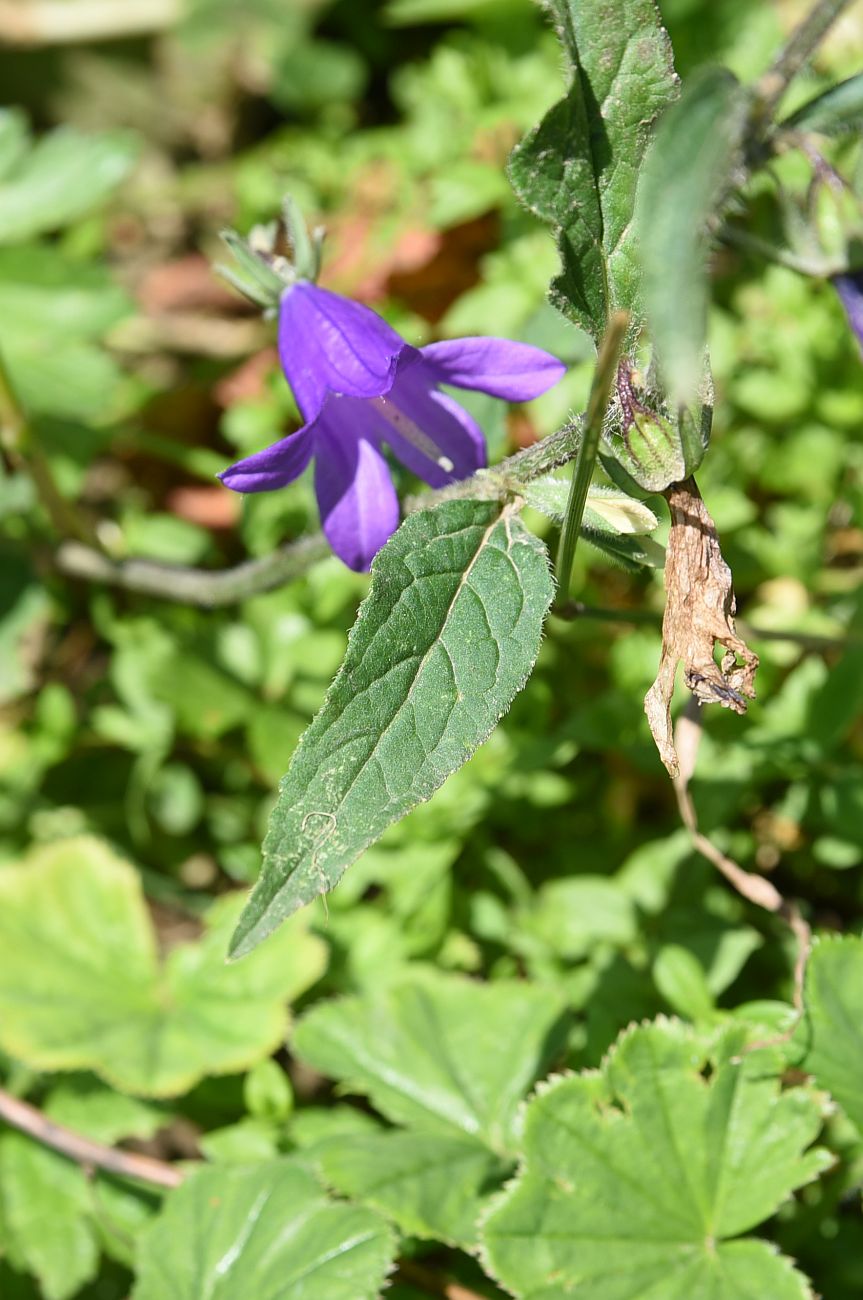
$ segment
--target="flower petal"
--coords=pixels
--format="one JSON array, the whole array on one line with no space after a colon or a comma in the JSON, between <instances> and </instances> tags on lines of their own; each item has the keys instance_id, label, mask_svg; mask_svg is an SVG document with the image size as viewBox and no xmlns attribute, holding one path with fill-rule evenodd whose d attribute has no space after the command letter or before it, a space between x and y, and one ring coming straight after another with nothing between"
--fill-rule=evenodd
<instances>
[{"instance_id":1,"label":"flower petal","mask_svg":"<svg viewBox=\"0 0 863 1300\"><path fill-rule=\"evenodd\" d=\"M364 437L357 438L350 430L342 433L328 420L324 420L318 441L315 468L315 483L323 530L334 551L350 569L360 572L368 571L374 557L399 525L399 504L386 462L380 452Z\"/></svg>"},{"instance_id":2,"label":"flower petal","mask_svg":"<svg viewBox=\"0 0 863 1300\"><path fill-rule=\"evenodd\" d=\"M862 352L863 350L863 270L852 273L834 276L832 281L841 300L852 329L856 335Z\"/></svg>"},{"instance_id":3,"label":"flower petal","mask_svg":"<svg viewBox=\"0 0 863 1300\"><path fill-rule=\"evenodd\" d=\"M269 447L234 464L218 476L231 489L244 493L265 491L283 487L297 478L307 466L315 449L315 426L314 421L273 444Z\"/></svg>"},{"instance_id":4,"label":"flower petal","mask_svg":"<svg viewBox=\"0 0 863 1300\"><path fill-rule=\"evenodd\" d=\"M320 412L328 392L361 398L378 396L387 392L391 386L399 356L408 345L384 320L369 308L307 282L300 282L287 290L281 300L279 315L279 349L282 366L306 421L313 420Z\"/></svg>"},{"instance_id":5,"label":"flower petal","mask_svg":"<svg viewBox=\"0 0 863 1300\"><path fill-rule=\"evenodd\" d=\"M525 401L544 393L561 379L566 369L565 365L551 354L533 346L497 338L470 337L433 343L421 349L422 360L434 369L437 380L461 388L474 389L511 401Z\"/></svg>"},{"instance_id":6,"label":"flower petal","mask_svg":"<svg viewBox=\"0 0 863 1300\"><path fill-rule=\"evenodd\" d=\"M377 430L378 437L387 443L398 458L410 470L432 486L437 487L468 477L486 464L486 449L484 435L475 420L453 398L434 388L434 376L421 361L401 366L391 392L374 404L381 417Z\"/></svg>"}]
</instances>

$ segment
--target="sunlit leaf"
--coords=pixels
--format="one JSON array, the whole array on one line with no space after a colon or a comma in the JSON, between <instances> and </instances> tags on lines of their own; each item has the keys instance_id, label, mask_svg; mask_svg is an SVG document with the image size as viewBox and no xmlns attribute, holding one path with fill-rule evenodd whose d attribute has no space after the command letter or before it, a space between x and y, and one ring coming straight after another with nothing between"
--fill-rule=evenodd
<instances>
[{"instance_id":1,"label":"sunlit leaf","mask_svg":"<svg viewBox=\"0 0 863 1300\"><path fill-rule=\"evenodd\" d=\"M782 1091L780 1061L764 1050L738 1057L743 1037L735 1031L711 1052L699 1038L672 1021L627 1030L600 1072L555 1078L528 1106L524 1132L525 1168L498 1201L482 1228L483 1247L494 1275L520 1300L558 1300L575 1293L587 1300L617 1300L636 1295L667 1300L744 1300L756 1293L777 1300L801 1300L812 1295L804 1278L765 1241L729 1241L770 1217L794 1189L812 1180L831 1160L827 1153L810 1147L823 1119L816 1098L800 1087Z\"/></svg>"},{"instance_id":2,"label":"sunlit leaf","mask_svg":"<svg viewBox=\"0 0 863 1300\"><path fill-rule=\"evenodd\" d=\"M288 1023L286 1003L316 981L326 965L326 945L308 932L303 921L294 924L252 963L229 968L224 961L226 942L241 904L237 894L222 897L207 913L207 933L198 941L177 945L161 962L137 872L98 840L80 839L58 842L35 853L29 862L0 872L0 941L4 954L0 979L0 1046L38 1069L90 1069L120 1088L142 1095L166 1096L182 1092L203 1076L241 1070L267 1055L283 1041Z\"/></svg>"},{"instance_id":3,"label":"sunlit leaf","mask_svg":"<svg viewBox=\"0 0 863 1300\"><path fill-rule=\"evenodd\" d=\"M232 941L233 956L249 952L297 908L336 885L347 866L391 824L433 793L484 741L525 682L538 652L543 622L553 591L545 549L510 510L492 502L454 501L410 516L374 561L370 594L361 606L344 661L322 709L301 740L279 794L264 845L264 869Z\"/></svg>"},{"instance_id":4,"label":"sunlit leaf","mask_svg":"<svg viewBox=\"0 0 863 1300\"><path fill-rule=\"evenodd\" d=\"M263 1300L376 1300L391 1266L395 1243L391 1229L371 1210L331 1201L307 1171L287 1159L237 1168L201 1168L172 1194L140 1245L138 1277L131 1300Z\"/></svg>"}]
</instances>

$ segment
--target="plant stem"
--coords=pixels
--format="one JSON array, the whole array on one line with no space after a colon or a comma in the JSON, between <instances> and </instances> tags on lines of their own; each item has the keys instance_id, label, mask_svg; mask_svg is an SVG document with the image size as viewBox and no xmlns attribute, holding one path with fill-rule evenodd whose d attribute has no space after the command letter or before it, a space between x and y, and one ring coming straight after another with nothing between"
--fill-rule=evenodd
<instances>
[{"instance_id":1,"label":"plant stem","mask_svg":"<svg viewBox=\"0 0 863 1300\"><path fill-rule=\"evenodd\" d=\"M39 1110L0 1088L0 1120L75 1161L84 1167L103 1169L108 1172L132 1178L165 1188L175 1188L183 1181L184 1173L179 1168L148 1156L125 1151L96 1142L52 1121Z\"/></svg>"},{"instance_id":2,"label":"plant stem","mask_svg":"<svg viewBox=\"0 0 863 1300\"><path fill-rule=\"evenodd\" d=\"M845 9L849 7L851 0L819 0L808 15L793 32L771 67L760 80L756 87L760 115L765 121L778 103L790 83L811 57L826 35L829 29Z\"/></svg>"},{"instance_id":3,"label":"plant stem","mask_svg":"<svg viewBox=\"0 0 863 1300\"><path fill-rule=\"evenodd\" d=\"M99 547L96 536L58 489L49 463L36 442L33 431L15 391L6 363L0 352L0 445L14 465L26 472L32 479L39 498L54 528L61 536L74 537L89 545Z\"/></svg>"},{"instance_id":4,"label":"plant stem","mask_svg":"<svg viewBox=\"0 0 863 1300\"><path fill-rule=\"evenodd\" d=\"M222 607L282 586L304 574L313 564L329 555L330 548L320 533L287 544L269 554L220 571L172 565L142 558L113 561L91 546L65 542L53 557L57 567L69 576L112 585L178 602L206 608ZM540 442L512 456L493 469L480 471L470 478L408 500L405 507L408 512L455 499L505 500L517 494L519 486L570 461L580 443L582 422L576 419Z\"/></svg>"},{"instance_id":5,"label":"plant stem","mask_svg":"<svg viewBox=\"0 0 863 1300\"><path fill-rule=\"evenodd\" d=\"M593 475L604 420L610 399L623 343L629 322L629 312L617 312L609 320L599 351L589 397L582 438L576 456L566 513L562 529L556 567L559 599L568 600L573 560L581 528L588 490Z\"/></svg>"}]
</instances>

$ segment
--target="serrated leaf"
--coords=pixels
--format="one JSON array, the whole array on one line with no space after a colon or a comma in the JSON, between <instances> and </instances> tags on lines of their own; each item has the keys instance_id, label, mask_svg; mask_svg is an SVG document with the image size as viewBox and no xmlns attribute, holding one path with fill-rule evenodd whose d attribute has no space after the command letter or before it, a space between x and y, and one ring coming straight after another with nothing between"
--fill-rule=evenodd
<instances>
[{"instance_id":1,"label":"serrated leaf","mask_svg":"<svg viewBox=\"0 0 863 1300\"><path fill-rule=\"evenodd\" d=\"M780 128L818 132L825 135L836 135L863 129L863 72L833 86L804 104L780 124Z\"/></svg>"},{"instance_id":2,"label":"serrated leaf","mask_svg":"<svg viewBox=\"0 0 863 1300\"><path fill-rule=\"evenodd\" d=\"M502 981L486 986L463 977L416 973L380 992L317 1005L299 1021L292 1040L299 1057L356 1092L366 1093L376 1108L390 1120L424 1130L473 1137L500 1154L514 1150L517 1111L523 1097L560 1048L564 999L544 986Z\"/></svg>"},{"instance_id":3,"label":"serrated leaf","mask_svg":"<svg viewBox=\"0 0 863 1300\"><path fill-rule=\"evenodd\" d=\"M314 982L326 965L326 945L300 924L285 931L276 944L242 967L226 967L224 949L241 904L239 895L223 895L206 914L207 932L201 940L176 946L161 963L137 872L97 839L78 839L55 843L38 851L26 865L4 868L0 880L0 1046L38 1070L90 1069L120 1088L140 1095L167 1096L185 1091L205 1075L243 1070L281 1045L287 1029L286 1002Z\"/></svg>"},{"instance_id":4,"label":"serrated leaf","mask_svg":"<svg viewBox=\"0 0 863 1300\"><path fill-rule=\"evenodd\" d=\"M538 653L543 621L554 591L544 547L509 509L491 502L455 501L410 516L379 554L373 565L371 590L361 606L343 662L321 710L301 740L281 787L264 844L264 868L232 941L232 956L248 953L302 904L334 887L348 865L390 825L432 794L484 741L525 682Z\"/></svg>"},{"instance_id":5,"label":"serrated leaf","mask_svg":"<svg viewBox=\"0 0 863 1300\"><path fill-rule=\"evenodd\" d=\"M190 1177L167 1199L165 1207L142 1239L139 1254L139 1272L131 1300L286 1300L376 1300L391 1265L396 1245L390 1228L374 1211L331 1201L308 1172L288 1159L237 1168L202 1168Z\"/></svg>"},{"instance_id":6,"label":"serrated leaf","mask_svg":"<svg viewBox=\"0 0 863 1300\"><path fill-rule=\"evenodd\" d=\"M721 68L706 68L686 83L681 96L661 118L639 179L635 226L637 231L644 276L644 293L648 322L661 363L663 376L674 404L683 404L696 396L703 374L709 292L707 273L708 243L731 191L741 162L741 147L747 119L748 94L729 71Z\"/></svg>"},{"instance_id":7,"label":"serrated leaf","mask_svg":"<svg viewBox=\"0 0 863 1300\"><path fill-rule=\"evenodd\" d=\"M13 167L8 167L0 182L0 243L19 242L56 229L84 215L103 201L127 176L139 151L135 138L125 131L85 134L65 126L41 138L25 155L19 148Z\"/></svg>"},{"instance_id":8,"label":"serrated leaf","mask_svg":"<svg viewBox=\"0 0 863 1300\"><path fill-rule=\"evenodd\" d=\"M587 1300L623 1300L636 1295L654 1300L746 1300L754 1294L793 1300L810 1295L805 1279L763 1242L725 1242L769 1217L794 1189L813 1179L831 1160L827 1153L808 1148L822 1125L818 1100L802 1087L782 1091L779 1060L763 1050L735 1059L744 1041L739 1031L731 1031L711 1054L700 1039L675 1022L659 1022L625 1031L600 1072L557 1078L528 1105L524 1134L525 1167L488 1216L480 1236L493 1274L521 1300L557 1300L575 1293Z\"/></svg>"},{"instance_id":9,"label":"serrated leaf","mask_svg":"<svg viewBox=\"0 0 863 1300\"><path fill-rule=\"evenodd\" d=\"M379 1210L406 1234L445 1242L470 1250L476 1243L476 1228L479 1215L491 1192L500 1186L511 1167L477 1141L438 1133L390 1132L348 1135L329 1141L311 1152L326 1181L337 1191Z\"/></svg>"},{"instance_id":10,"label":"serrated leaf","mask_svg":"<svg viewBox=\"0 0 863 1300\"><path fill-rule=\"evenodd\" d=\"M819 939L814 948L807 967L804 1003L806 1014L798 1032L798 1039L808 1047L802 1066L813 1075L817 1084L831 1093L863 1133L863 939L853 936Z\"/></svg>"},{"instance_id":11,"label":"serrated leaf","mask_svg":"<svg viewBox=\"0 0 863 1300\"><path fill-rule=\"evenodd\" d=\"M628 310L637 325L641 315L633 217L638 173L655 118L676 93L671 47L653 0L619 0L613 5L566 0L550 0L549 6L572 75L567 94L513 152L509 175L517 194L531 211L552 225L557 235L563 268L552 286L552 302L599 341L612 310Z\"/></svg>"}]
</instances>

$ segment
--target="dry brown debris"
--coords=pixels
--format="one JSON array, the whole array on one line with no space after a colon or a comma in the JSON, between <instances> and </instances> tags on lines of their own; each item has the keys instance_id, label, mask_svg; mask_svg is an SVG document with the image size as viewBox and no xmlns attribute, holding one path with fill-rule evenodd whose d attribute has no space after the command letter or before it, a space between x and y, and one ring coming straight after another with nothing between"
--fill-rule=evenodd
<instances>
[{"instance_id":1,"label":"dry brown debris","mask_svg":"<svg viewBox=\"0 0 863 1300\"><path fill-rule=\"evenodd\" d=\"M734 620L735 604L731 571L723 558L715 526L692 476L670 486L665 493L671 515L671 531L667 548L665 571L666 607L663 622L662 652L657 676L645 699L645 710L661 759L673 778L680 772L673 736L670 709L678 661L683 661L685 683L699 703L717 703L742 715L747 709L747 700L755 695L753 682L759 659L736 633ZM719 665L713 654L717 644L726 650Z\"/></svg>"}]
</instances>

